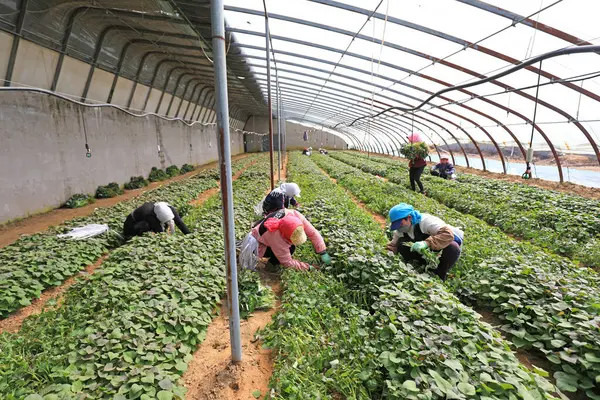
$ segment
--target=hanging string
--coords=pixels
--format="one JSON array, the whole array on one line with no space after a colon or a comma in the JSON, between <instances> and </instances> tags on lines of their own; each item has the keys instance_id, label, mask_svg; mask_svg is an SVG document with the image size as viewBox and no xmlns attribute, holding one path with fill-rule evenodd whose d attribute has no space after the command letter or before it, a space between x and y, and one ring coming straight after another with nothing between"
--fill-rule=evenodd
<instances>
[{"instance_id":1,"label":"hanging string","mask_svg":"<svg viewBox=\"0 0 600 400\"><path fill-rule=\"evenodd\" d=\"M536 90L533 119L532 120L532 127L529 145L529 148L527 152L526 163L526 170L522 177L524 179L529 179L532 177L531 172L531 164L533 160L533 148L532 146L535 129L539 92L541 76L542 66L542 61L540 61L538 73L538 78ZM536 173L537 176L537 170Z\"/></svg>"},{"instance_id":2,"label":"hanging string","mask_svg":"<svg viewBox=\"0 0 600 400\"><path fill-rule=\"evenodd\" d=\"M91 157L91 150L88 143L87 129L83 112L81 107L78 107L79 112L82 122L84 134L85 144L86 153L86 157Z\"/></svg>"},{"instance_id":3,"label":"hanging string","mask_svg":"<svg viewBox=\"0 0 600 400\"><path fill-rule=\"evenodd\" d=\"M578 106L577 107L576 120L579 120L579 116L581 100L583 90L581 90L579 94ZM583 89L584 80L583 82L582 80L581 85L581 89Z\"/></svg>"}]
</instances>

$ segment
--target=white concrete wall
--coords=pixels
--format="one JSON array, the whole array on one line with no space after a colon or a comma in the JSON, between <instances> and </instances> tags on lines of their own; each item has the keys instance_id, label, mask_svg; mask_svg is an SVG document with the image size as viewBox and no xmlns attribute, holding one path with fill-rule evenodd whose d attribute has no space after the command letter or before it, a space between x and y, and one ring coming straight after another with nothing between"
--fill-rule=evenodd
<instances>
[{"instance_id":1,"label":"white concrete wall","mask_svg":"<svg viewBox=\"0 0 600 400\"><path fill-rule=\"evenodd\" d=\"M345 140L339 136L323 131L318 130L308 134L308 141L303 141L303 133L312 129L296 123L286 121L286 146L288 150L302 149L306 147L312 147L317 150L320 146L327 149L347 149L348 145ZM268 136L261 136L246 134L245 139L247 152L268 151L269 141ZM250 117L243 130L259 133L268 132L268 119L263 117ZM274 149L278 148L278 135L274 133ZM277 132L277 120L273 119L273 126L274 132Z\"/></svg>"},{"instance_id":2,"label":"white concrete wall","mask_svg":"<svg viewBox=\"0 0 600 400\"><path fill-rule=\"evenodd\" d=\"M91 67L90 65L86 63L68 56L66 56L63 61L61 72L56 88L57 92L74 96L75 100L80 100L83 92L89 71Z\"/></svg>"},{"instance_id":3,"label":"white concrete wall","mask_svg":"<svg viewBox=\"0 0 600 400\"><path fill-rule=\"evenodd\" d=\"M26 40L20 40L19 43L12 78L13 86L19 85L23 85L46 89L50 89L54 76L58 59L58 53L38 45Z\"/></svg>"},{"instance_id":4,"label":"white concrete wall","mask_svg":"<svg viewBox=\"0 0 600 400\"><path fill-rule=\"evenodd\" d=\"M5 77L8 65L8 61L10 56L12 45L13 39L13 35L0 31L0 77Z\"/></svg>"},{"instance_id":5,"label":"white concrete wall","mask_svg":"<svg viewBox=\"0 0 600 400\"><path fill-rule=\"evenodd\" d=\"M98 185L104 185L113 181L123 184L133 175L147 175L152 167L166 167L173 164L180 166L185 163L202 164L217 159L216 127L204 127L199 124L190 127L180 122L163 120L156 117L133 117L121 111L109 108L87 108L44 94L20 92L1 92L0 97L0 179L0 223L59 206L75 193L93 193ZM232 154L243 152L243 134L232 132ZM92 158L86 158L83 122L87 131L88 143L92 152ZM162 146L163 158L157 152L157 137Z\"/></svg>"}]
</instances>

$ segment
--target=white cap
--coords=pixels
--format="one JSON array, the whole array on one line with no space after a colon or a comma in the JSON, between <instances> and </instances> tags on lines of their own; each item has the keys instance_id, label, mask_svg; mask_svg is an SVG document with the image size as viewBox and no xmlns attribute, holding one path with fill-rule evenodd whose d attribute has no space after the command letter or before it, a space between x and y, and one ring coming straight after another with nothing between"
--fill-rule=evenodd
<instances>
[{"instance_id":1,"label":"white cap","mask_svg":"<svg viewBox=\"0 0 600 400\"><path fill-rule=\"evenodd\" d=\"M300 197L300 190L299 186L295 183L282 183L280 186L280 190L285 194L290 197Z\"/></svg>"},{"instance_id":2,"label":"white cap","mask_svg":"<svg viewBox=\"0 0 600 400\"><path fill-rule=\"evenodd\" d=\"M157 202L154 206L154 211L159 221L164 224L165 223L174 219L174 215L171 209L170 208L168 203L164 202Z\"/></svg>"}]
</instances>

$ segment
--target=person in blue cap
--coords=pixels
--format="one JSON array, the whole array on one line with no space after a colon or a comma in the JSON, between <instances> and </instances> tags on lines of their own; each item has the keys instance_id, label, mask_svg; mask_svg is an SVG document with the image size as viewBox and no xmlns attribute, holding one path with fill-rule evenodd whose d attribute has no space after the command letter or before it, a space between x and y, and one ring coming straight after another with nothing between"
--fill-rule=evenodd
<instances>
[{"instance_id":1,"label":"person in blue cap","mask_svg":"<svg viewBox=\"0 0 600 400\"><path fill-rule=\"evenodd\" d=\"M424 250L429 248L433 251L440 251L439 264L434 273L444 281L449 271L458 260L460 256L464 233L461 229L451 226L435 216L415 210L413 206L405 203L400 203L392 208L389 213L391 224L391 229L394 233L392 241L388 243L387 249L401 255L406 262L414 262L419 263L424 261L422 254ZM413 242L412 246L406 246L404 242Z\"/></svg>"}]
</instances>

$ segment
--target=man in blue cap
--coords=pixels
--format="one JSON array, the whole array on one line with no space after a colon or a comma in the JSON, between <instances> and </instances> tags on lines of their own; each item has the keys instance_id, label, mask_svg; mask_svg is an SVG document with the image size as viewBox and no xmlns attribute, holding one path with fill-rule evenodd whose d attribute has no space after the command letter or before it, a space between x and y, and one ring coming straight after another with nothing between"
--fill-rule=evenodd
<instances>
[{"instance_id":1,"label":"man in blue cap","mask_svg":"<svg viewBox=\"0 0 600 400\"><path fill-rule=\"evenodd\" d=\"M444 281L448 272L460 257L462 243L464 236L464 232L458 228L452 227L437 217L426 213L419 213L412 205L401 203L392 208L389 213L391 224L391 229L394 233L392 241L387 245L387 249L396 253L400 253L406 262L414 262L418 263L423 261L422 252L428 248L434 251L441 251L438 268L433 272ZM406 242L413 242L411 247L403 245Z\"/></svg>"}]
</instances>

